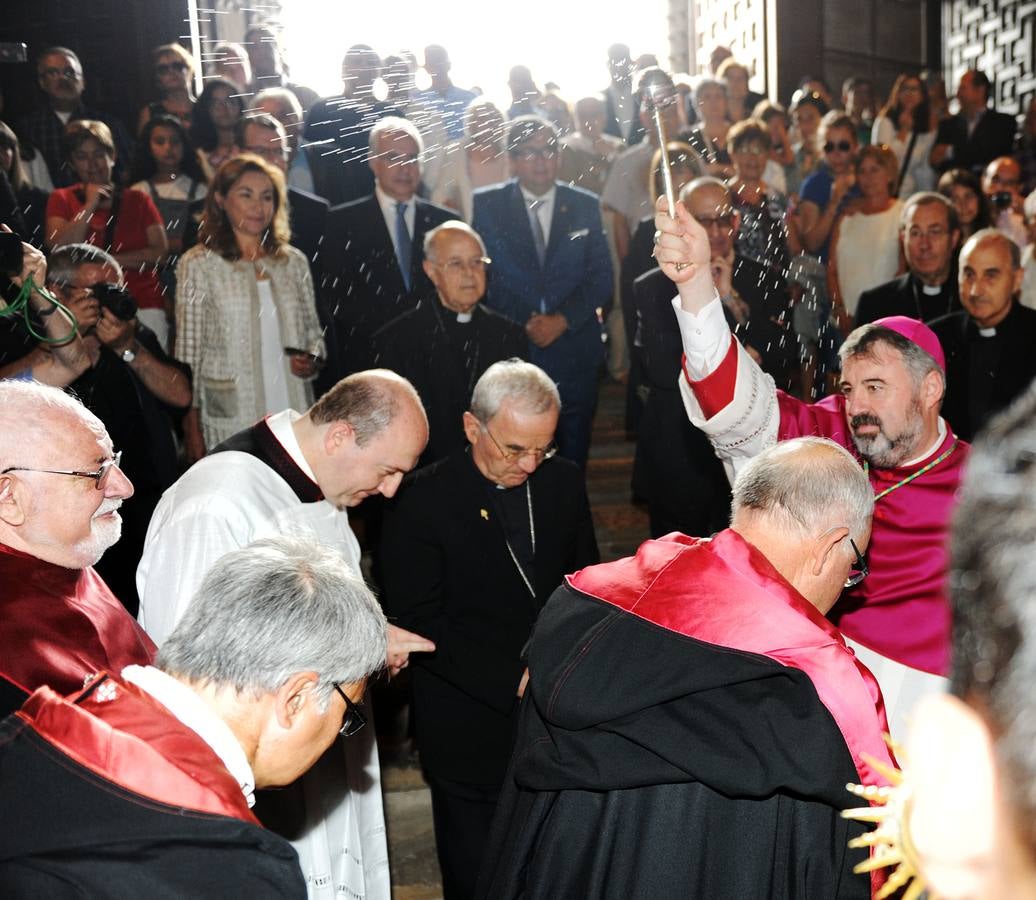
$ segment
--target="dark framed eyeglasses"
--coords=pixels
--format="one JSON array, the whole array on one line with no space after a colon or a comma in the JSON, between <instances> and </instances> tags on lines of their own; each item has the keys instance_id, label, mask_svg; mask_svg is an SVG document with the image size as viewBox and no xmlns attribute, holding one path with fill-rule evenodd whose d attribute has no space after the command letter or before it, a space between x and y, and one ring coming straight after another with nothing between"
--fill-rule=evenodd
<instances>
[{"instance_id":1,"label":"dark framed eyeglasses","mask_svg":"<svg viewBox=\"0 0 1036 900\"><path fill-rule=\"evenodd\" d=\"M120 467L122 451L117 451L112 458L103 462L98 470L93 472L74 470L53 470L16 466L12 466L0 471L0 475L15 471L24 471L63 475L84 478L90 478L95 480L95 486L97 490L103 490L113 467Z\"/></svg>"},{"instance_id":2,"label":"dark framed eyeglasses","mask_svg":"<svg viewBox=\"0 0 1036 900\"><path fill-rule=\"evenodd\" d=\"M156 74L161 75L169 74L171 72L181 73L187 70L188 68L187 64L181 60L169 63L162 63L155 66L155 70Z\"/></svg>"},{"instance_id":3,"label":"dark framed eyeglasses","mask_svg":"<svg viewBox=\"0 0 1036 900\"><path fill-rule=\"evenodd\" d=\"M517 150L514 155L519 159L527 162L531 162L537 159L552 160L558 156L558 150L556 146L547 146L542 148L528 147L522 147Z\"/></svg>"},{"instance_id":4,"label":"dark framed eyeglasses","mask_svg":"<svg viewBox=\"0 0 1036 900\"><path fill-rule=\"evenodd\" d=\"M350 700L337 682L333 682L333 687L347 704L339 734L345 737L350 737L360 731L367 723L367 719L359 705Z\"/></svg>"},{"instance_id":5,"label":"dark framed eyeglasses","mask_svg":"<svg viewBox=\"0 0 1036 900\"><path fill-rule=\"evenodd\" d=\"M40 75L46 78L51 78L64 77L70 80L78 81L80 77L80 73L75 69L69 66L64 68L50 67L44 68L40 70Z\"/></svg>"},{"instance_id":6,"label":"dark framed eyeglasses","mask_svg":"<svg viewBox=\"0 0 1036 900\"><path fill-rule=\"evenodd\" d=\"M864 557L863 557L854 541L850 537L849 541L856 558L854 563L844 584L844 588L851 588L858 585L866 578L869 573L869 568Z\"/></svg>"},{"instance_id":7,"label":"dark framed eyeglasses","mask_svg":"<svg viewBox=\"0 0 1036 900\"><path fill-rule=\"evenodd\" d=\"M733 214L710 217L696 217L697 222L707 231L711 227L717 227L725 230L731 227L733 220Z\"/></svg>"},{"instance_id":8,"label":"dark framed eyeglasses","mask_svg":"<svg viewBox=\"0 0 1036 900\"><path fill-rule=\"evenodd\" d=\"M476 272L483 272L491 264L492 260L488 257L477 257L469 260L465 260L457 258L451 259L443 263L437 265L441 268L454 275L469 271Z\"/></svg>"},{"instance_id":9,"label":"dark framed eyeglasses","mask_svg":"<svg viewBox=\"0 0 1036 900\"><path fill-rule=\"evenodd\" d=\"M851 142L846 140L836 142L828 141L823 146L824 153L830 153L836 151L847 153L853 149L853 146Z\"/></svg>"},{"instance_id":10,"label":"dark framed eyeglasses","mask_svg":"<svg viewBox=\"0 0 1036 900\"><path fill-rule=\"evenodd\" d=\"M558 452L558 447L553 441L547 446L542 449L518 447L506 449L499 443L489 430L487 426L483 425L482 429L490 438L502 456L508 463L530 455L534 457L538 463L551 458Z\"/></svg>"}]
</instances>

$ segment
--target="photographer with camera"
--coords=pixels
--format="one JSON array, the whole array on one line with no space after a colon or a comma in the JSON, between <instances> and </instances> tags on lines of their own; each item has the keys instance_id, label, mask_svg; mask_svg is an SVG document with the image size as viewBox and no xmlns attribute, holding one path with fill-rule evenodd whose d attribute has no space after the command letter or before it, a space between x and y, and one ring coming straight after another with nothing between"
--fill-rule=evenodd
<instances>
[{"instance_id":1,"label":"photographer with camera","mask_svg":"<svg viewBox=\"0 0 1036 900\"><path fill-rule=\"evenodd\" d=\"M1001 156L991 161L984 170L982 177L982 188L989 207L993 226L1015 242L1021 249L1028 245L1028 234L1023 213L1024 198L1021 193L1022 173L1020 164L1011 156Z\"/></svg>"},{"instance_id":2,"label":"photographer with camera","mask_svg":"<svg viewBox=\"0 0 1036 900\"><path fill-rule=\"evenodd\" d=\"M190 368L168 356L153 331L138 321L136 302L125 288L122 268L109 253L88 244L70 244L54 250L46 277L49 288L75 314L90 367L68 387L105 424L116 449L123 451L122 468L135 486L135 494L122 505L123 537L98 564L98 571L129 611L135 616L138 604L134 576L150 517L163 491L177 478L177 452L170 419L191 405Z\"/></svg>"},{"instance_id":3,"label":"photographer with camera","mask_svg":"<svg viewBox=\"0 0 1036 900\"><path fill-rule=\"evenodd\" d=\"M7 281L0 289L0 379L34 380L40 383L62 388L77 378L90 365L84 346L75 327L75 320L63 312L39 289L45 282L47 267L43 253L24 242L4 224L0 224L0 282ZM29 280L33 283L26 299L26 308L20 308L18 299ZM31 330L27 326L26 314L34 324Z\"/></svg>"}]
</instances>

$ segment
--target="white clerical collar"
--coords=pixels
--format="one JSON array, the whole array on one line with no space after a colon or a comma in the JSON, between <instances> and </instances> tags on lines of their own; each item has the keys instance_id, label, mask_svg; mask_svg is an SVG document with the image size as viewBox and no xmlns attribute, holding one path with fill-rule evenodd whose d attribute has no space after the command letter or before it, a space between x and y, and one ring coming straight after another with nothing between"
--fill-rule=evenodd
<instances>
[{"instance_id":1,"label":"white clerical collar","mask_svg":"<svg viewBox=\"0 0 1036 900\"><path fill-rule=\"evenodd\" d=\"M940 285L936 285L922 284L921 288L923 294L930 296L940 295L944 288Z\"/></svg>"},{"instance_id":2,"label":"white clerical collar","mask_svg":"<svg viewBox=\"0 0 1036 900\"><path fill-rule=\"evenodd\" d=\"M456 320L458 323L465 324L472 322L472 312L466 312L464 313L456 313Z\"/></svg>"},{"instance_id":3,"label":"white clerical collar","mask_svg":"<svg viewBox=\"0 0 1036 900\"><path fill-rule=\"evenodd\" d=\"M996 327L991 327L989 328L979 328L978 331L979 335L984 338L988 338L995 337L997 333Z\"/></svg>"},{"instance_id":4,"label":"white clerical collar","mask_svg":"<svg viewBox=\"0 0 1036 900\"><path fill-rule=\"evenodd\" d=\"M544 206L548 206L554 201L556 193L556 185L552 185L550 189L545 194L537 196L525 188L519 185L523 198L527 205L531 202L537 201Z\"/></svg>"},{"instance_id":5,"label":"white clerical collar","mask_svg":"<svg viewBox=\"0 0 1036 900\"><path fill-rule=\"evenodd\" d=\"M303 454L292 426L295 421L301 418L301 414L291 409L267 416L266 422L273 435L300 469L315 483L317 482L315 474Z\"/></svg>"},{"instance_id":6,"label":"white clerical collar","mask_svg":"<svg viewBox=\"0 0 1036 900\"><path fill-rule=\"evenodd\" d=\"M915 459L905 462L895 468L901 468L915 465L933 455L946 438L947 432L947 427L944 419L941 416L938 421L938 433L935 441L925 452Z\"/></svg>"},{"instance_id":7,"label":"white clerical collar","mask_svg":"<svg viewBox=\"0 0 1036 900\"><path fill-rule=\"evenodd\" d=\"M136 686L156 700L184 725L198 735L220 759L239 785L250 809L254 804L254 773L240 744L227 724L189 687L156 668L132 665L121 670L122 679Z\"/></svg>"}]
</instances>

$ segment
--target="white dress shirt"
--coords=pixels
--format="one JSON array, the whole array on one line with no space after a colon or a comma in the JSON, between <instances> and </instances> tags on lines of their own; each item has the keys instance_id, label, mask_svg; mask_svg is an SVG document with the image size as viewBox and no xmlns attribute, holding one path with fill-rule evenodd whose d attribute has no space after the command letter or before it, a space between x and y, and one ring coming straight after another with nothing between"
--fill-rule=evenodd
<instances>
[{"instance_id":1,"label":"white dress shirt","mask_svg":"<svg viewBox=\"0 0 1036 900\"><path fill-rule=\"evenodd\" d=\"M386 226L398 258L398 249L396 235L397 206L399 202L385 193L376 182L375 187L375 195L382 212ZM416 218L416 194L406 201L407 207L404 213L404 220L412 241L414 235Z\"/></svg>"},{"instance_id":2,"label":"white dress shirt","mask_svg":"<svg viewBox=\"0 0 1036 900\"><path fill-rule=\"evenodd\" d=\"M556 194L556 187L552 186L548 192L540 196L534 194L525 188L520 186L520 190L528 212L530 203L538 202L539 206L534 210L539 220L543 231L545 247L550 241L550 228Z\"/></svg>"},{"instance_id":3,"label":"white dress shirt","mask_svg":"<svg viewBox=\"0 0 1036 900\"><path fill-rule=\"evenodd\" d=\"M229 727L191 688L153 666L130 665L122 670L121 676L123 680L136 686L156 700L184 725L195 733L211 748L238 783L250 809L254 804L254 773L240 744Z\"/></svg>"}]
</instances>

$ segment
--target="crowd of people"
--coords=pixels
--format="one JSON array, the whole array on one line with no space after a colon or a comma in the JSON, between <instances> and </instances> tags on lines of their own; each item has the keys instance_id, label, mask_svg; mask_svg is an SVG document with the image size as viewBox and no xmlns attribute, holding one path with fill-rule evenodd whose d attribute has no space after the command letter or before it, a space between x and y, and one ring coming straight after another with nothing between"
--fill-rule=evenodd
<instances>
[{"instance_id":1,"label":"crowd of people","mask_svg":"<svg viewBox=\"0 0 1036 900\"><path fill-rule=\"evenodd\" d=\"M371 678L409 669L413 736L430 792L445 897L869 897L886 882L871 866L846 781L892 789L896 757L881 735L901 740L918 709L928 738L953 728L995 749L968 759L1020 799L974 799L1002 829L1031 813L1032 753L1021 746L1032 714L1024 685L1036 636L1004 583L1023 580L970 526L1003 511L1013 554L1029 534L1036 399L1021 401L1036 373L1036 98L1020 121L991 107L990 78L968 69L951 104L937 74L901 73L883 103L874 81L853 76L836 97L821 78L806 75L785 105L750 90L751 70L719 46L702 77L673 74L620 43L608 48L606 89L578 99L514 66L509 109L452 82L446 47L382 57L362 43L344 54L341 93L324 98L292 80L273 26L254 24L243 41L206 48L203 92L194 96L196 58L176 42L151 52L155 96L131 125L84 103L84 65L67 46L37 51L38 104L12 128L0 122L0 218L6 281L0 328L0 711L0 792L35 812L0 829L0 884L11 897L79 893L173 894L388 898L390 890L379 762L365 698ZM585 483L598 390L607 377L626 386L626 429L637 437L631 496L648 507L651 537L632 558L601 562ZM916 812L910 850L946 897L967 877L995 879L972 896L1008 896L1036 867L1032 828L1009 831L1021 854L975 839L962 867L946 871L935 840L940 799L932 791ZM1001 617L981 616L982 589Z\"/></svg>"}]
</instances>

